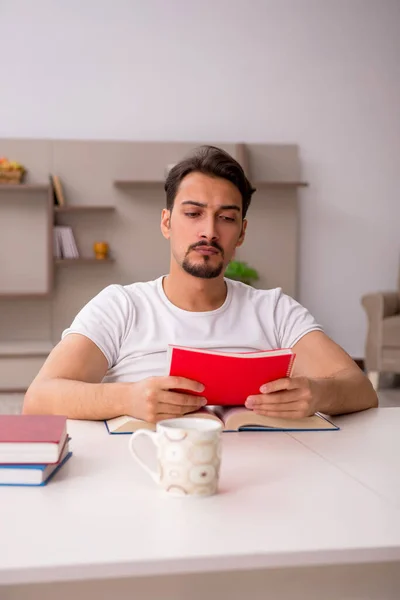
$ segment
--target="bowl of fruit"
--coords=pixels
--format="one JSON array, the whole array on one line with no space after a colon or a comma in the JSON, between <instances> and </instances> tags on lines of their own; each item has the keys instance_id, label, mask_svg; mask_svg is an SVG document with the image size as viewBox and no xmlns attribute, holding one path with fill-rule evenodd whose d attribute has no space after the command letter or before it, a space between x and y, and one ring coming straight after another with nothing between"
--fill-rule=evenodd
<instances>
[{"instance_id":1,"label":"bowl of fruit","mask_svg":"<svg viewBox=\"0 0 400 600\"><path fill-rule=\"evenodd\" d=\"M4 157L0 158L0 184L17 184L22 183L23 178L26 171L23 165L15 161L11 161Z\"/></svg>"}]
</instances>

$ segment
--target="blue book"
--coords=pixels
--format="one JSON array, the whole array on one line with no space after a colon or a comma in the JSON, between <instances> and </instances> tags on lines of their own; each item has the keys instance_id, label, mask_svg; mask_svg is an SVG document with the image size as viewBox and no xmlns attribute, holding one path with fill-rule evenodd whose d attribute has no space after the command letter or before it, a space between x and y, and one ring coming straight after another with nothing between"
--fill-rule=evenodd
<instances>
[{"instance_id":1,"label":"blue book","mask_svg":"<svg viewBox=\"0 0 400 600\"><path fill-rule=\"evenodd\" d=\"M66 442L59 461L54 464L0 464L0 486L43 486L47 484L69 459L73 453L69 451L68 442Z\"/></svg>"}]
</instances>

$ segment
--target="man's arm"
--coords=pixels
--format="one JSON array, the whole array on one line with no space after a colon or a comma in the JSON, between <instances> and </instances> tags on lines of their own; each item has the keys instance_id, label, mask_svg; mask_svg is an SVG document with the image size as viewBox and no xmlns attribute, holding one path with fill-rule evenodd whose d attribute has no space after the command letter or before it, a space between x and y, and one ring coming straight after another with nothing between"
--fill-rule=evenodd
<instances>
[{"instance_id":1,"label":"man's arm","mask_svg":"<svg viewBox=\"0 0 400 600\"><path fill-rule=\"evenodd\" d=\"M245 405L260 414L290 418L299 418L313 414L317 411L331 415L355 412L378 406L378 399L372 385L348 354L325 334L319 331L314 331L305 335L294 345L293 350L296 354L292 377L278 380L267 384L260 389L261 394L257 396L250 396Z\"/></svg>"},{"instance_id":2,"label":"man's arm","mask_svg":"<svg viewBox=\"0 0 400 600\"><path fill-rule=\"evenodd\" d=\"M170 377L151 377L138 382L126 383L100 383L108 370L108 364L106 358L97 346L85 336L78 334L69 334L52 351L39 373L30 386L25 396L23 410L24 414L62 414L72 419L95 420L103 420L122 415L127 415L153 422L170 417L178 416L197 410L206 403L204 398L183 393L171 392L170 389L182 389L200 392L204 389L203 385L184 378Z\"/></svg>"},{"instance_id":3,"label":"man's arm","mask_svg":"<svg viewBox=\"0 0 400 600\"><path fill-rule=\"evenodd\" d=\"M126 408L126 384L102 384L101 382L107 371L108 367L107 361L104 355L96 345L88 338L79 334L69 334L53 349L42 368L27 390L24 400L23 413L28 414L63 414L70 418L85 419L105 419L124 414Z\"/></svg>"},{"instance_id":4,"label":"man's arm","mask_svg":"<svg viewBox=\"0 0 400 600\"><path fill-rule=\"evenodd\" d=\"M369 380L348 354L324 333L320 331L314 331L304 336L293 348L296 355L293 377L305 377L310 380L317 411L332 415L354 412L378 406L378 398Z\"/></svg>"}]
</instances>

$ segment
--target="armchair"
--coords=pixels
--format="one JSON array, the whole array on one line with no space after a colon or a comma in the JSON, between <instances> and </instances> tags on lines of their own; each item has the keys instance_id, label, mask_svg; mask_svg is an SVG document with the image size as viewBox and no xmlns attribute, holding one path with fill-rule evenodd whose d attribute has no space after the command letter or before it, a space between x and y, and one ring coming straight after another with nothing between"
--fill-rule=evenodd
<instances>
[{"instance_id":1,"label":"armchair","mask_svg":"<svg viewBox=\"0 0 400 600\"><path fill-rule=\"evenodd\" d=\"M379 374L383 372L400 373L400 289L399 291L374 293L363 296L361 302L367 314L368 322L368 328L365 349L365 363L366 371L371 382L376 390L379 385Z\"/></svg>"}]
</instances>

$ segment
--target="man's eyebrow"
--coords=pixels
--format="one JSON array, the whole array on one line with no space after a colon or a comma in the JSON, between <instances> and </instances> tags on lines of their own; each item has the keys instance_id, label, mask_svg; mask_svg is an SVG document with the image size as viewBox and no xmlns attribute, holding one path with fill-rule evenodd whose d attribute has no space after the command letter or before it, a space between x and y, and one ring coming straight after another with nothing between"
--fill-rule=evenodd
<instances>
[{"instance_id":1,"label":"man's eyebrow","mask_svg":"<svg viewBox=\"0 0 400 600\"><path fill-rule=\"evenodd\" d=\"M205 208L207 207L207 204L195 201L189 200L188 200L181 203L182 207L184 205L190 205ZM220 205L218 210L235 210L239 212L241 211L241 208L237 205Z\"/></svg>"}]
</instances>

